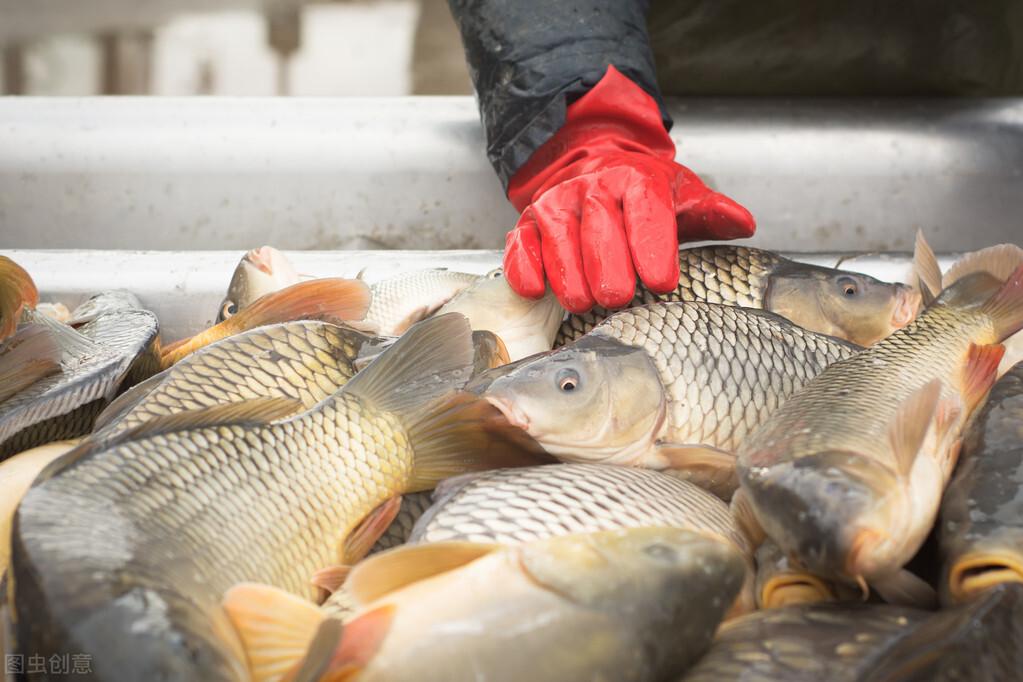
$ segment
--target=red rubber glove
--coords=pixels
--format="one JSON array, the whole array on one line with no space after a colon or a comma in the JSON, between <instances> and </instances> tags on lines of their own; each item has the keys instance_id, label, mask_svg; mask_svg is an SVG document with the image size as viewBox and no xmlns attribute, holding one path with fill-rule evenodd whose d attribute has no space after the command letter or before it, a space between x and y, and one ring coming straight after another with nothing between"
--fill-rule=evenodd
<instances>
[{"instance_id":1,"label":"red rubber glove","mask_svg":"<svg viewBox=\"0 0 1023 682\"><path fill-rule=\"evenodd\" d=\"M755 220L745 208L727 197L709 189L691 170L674 162L676 149L662 122L655 100L612 66L597 85L568 108L565 125L530 157L511 179L507 197L522 214L515 228L507 234L503 269L508 282L520 295L536 299L545 292L545 275L558 299L571 312L582 313L596 303L609 308L625 306L634 296L636 275L649 290L664 294L677 288L679 276L678 246L680 241L746 238L755 233Z\"/></svg>"}]
</instances>

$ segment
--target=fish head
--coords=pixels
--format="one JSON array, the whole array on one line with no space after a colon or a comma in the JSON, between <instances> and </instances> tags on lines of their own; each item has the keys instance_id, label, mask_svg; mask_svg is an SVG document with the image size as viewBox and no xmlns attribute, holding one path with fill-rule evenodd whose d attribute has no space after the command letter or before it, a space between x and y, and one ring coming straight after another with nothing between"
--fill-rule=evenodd
<instances>
[{"instance_id":1,"label":"fish head","mask_svg":"<svg viewBox=\"0 0 1023 682\"><path fill-rule=\"evenodd\" d=\"M482 395L500 410L511 424L524 430L549 453L565 461L622 463L651 444L664 419L665 405L662 386L656 369L646 353L613 340L587 336L587 340L524 362L490 382Z\"/></svg>"},{"instance_id":2,"label":"fish head","mask_svg":"<svg viewBox=\"0 0 1023 682\"><path fill-rule=\"evenodd\" d=\"M918 291L901 283L886 283L863 274L795 263L771 275L764 307L809 330L838 337L863 346L871 345L912 322L919 311L922 299Z\"/></svg>"},{"instance_id":3,"label":"fish head","mask_svg":"<svg viewBox=\"0 0 1023 682\"><path fill-rule=\"evenodd\" d=\"M298 283L301 277L284 255L279 251L268 245L247 252L239 262L232 276L225 299L221 303L218 313L217 322L224 321L262 296Z\"/></svg>"},{"instance_id":4,"label":"fish head","mask_svg":"<svg viewBox=\"0 0 1023 682\"><path fill-rule=\"evenodd\" d=\"M719 623L734 602L745 578L746 564L737 549L718 537L676 528L644 527L556 537L523 545L518 549L522 570L534 584L585 610L607 614L618 632L636 633L655 669L673 673L707 649ZM669 679L673 675L655 675L654 679Z\"/></svg>"},{"instance_id":5,"label":"fish head","mask_svg":"<svg viewBox=\"0 0 1023 682\"><path fill-rule=\"evenodd\" d=\"M1023 583L1023 528L1006 526L991 534L973 541L965 552L955 557L947 566L943 589L945 600L951 603L965 603L973 600L995 586L1005 583Z\"/></svg>"},{"instance_id":6,"label":"fish head","mask_svg":"<svg viewBox=\"0 0 1023 682\"><path fill-rule=\"evenodd\" d=\"M512 361L551 349L557 332L564 316L564 311L549 287L542 297L535 299L522 297L511 288L504 277L502 269L498 268L489 272L457 295L440 309L439 313L458 312L466 316L474 330L488 330L498 335L504 343Z\"/></svg>"},{"instance_id":7,"label":"fish head","mask_svg":"<svg viewBox=\"0 0 1023 682\"><path fill-rule=\"evenodd\" d=\"M905 505L899 480L894 471L873 459L849 451L826 451L771 465L740 469L740 480L766 532L785 553L813 572L859 582L863 576L873 575L892 561L892 555L899 552L901 545L890 529L897 527Z\"/></svg>"}]
</instances>

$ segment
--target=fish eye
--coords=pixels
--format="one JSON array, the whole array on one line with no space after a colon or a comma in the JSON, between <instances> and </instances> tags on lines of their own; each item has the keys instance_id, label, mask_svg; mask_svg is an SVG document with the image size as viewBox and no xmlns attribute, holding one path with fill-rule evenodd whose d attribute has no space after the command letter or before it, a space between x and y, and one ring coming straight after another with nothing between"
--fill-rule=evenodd
<instances>
[{"instance_id":1,"label":"fish eye","mask_svg":"<svg viewBox=\"0 0 1023 682\"><path fill-rule=\"evenodd\" d=\"M580 386L580 377L577 371L566 368L559 371L556 376L556 383L560 391L565 393L574 391Z\"/></svg>"},{"instance_id":2,"label":"fish eye","mask_svg":"<svg viewBox=\"0 0 1023 682\"><path fill-rule=\"evenodd\" d=\"M226 300L223 304L221 310L221 316L223 319L227 319L235 315L238 311L237 305L234 301Z\"/></svg>"},{"instance_id":3,"label":"fish eye","mask_svg":"<svg viewBox=\"0 0 1023 682\"><path fill-rule=\"evenodd\" d=\"M847 276L842 276L836 279L836 283L843 296L850 298L855 297L859 292L859 286L855 279Z\"/></svg>"},{"instance_id":4,"label":"fish eye","mask_svg":"<svg viewBox=\"0 0 1023 682\"><path fill-rule=\"evenodd\" d=\"M490 273L490 279L498 279L502 277L503 277L503 270L499 269L498 269Z\"/></svg>"}]
</instances>

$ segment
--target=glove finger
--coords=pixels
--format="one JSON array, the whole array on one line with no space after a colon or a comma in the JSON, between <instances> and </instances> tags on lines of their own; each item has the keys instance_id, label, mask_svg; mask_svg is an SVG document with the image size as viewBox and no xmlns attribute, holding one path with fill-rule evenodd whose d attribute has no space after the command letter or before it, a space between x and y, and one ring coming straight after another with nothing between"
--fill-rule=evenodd
<instances>
[{"instance_id":1,"label":"glove finger","mask_svg":"<svg viewBox=\"0 0 1023 682\"><path fill-rule=\"evenodd\" d=\"M709 190L704 196L681 212L678 220L679 236L682 241L694 241L708 239L738 239L752 237L756 228L756 223L751 213L745 208L725 195Z\"/></svg>"},{"instance_id":2,"label":"glove finger","mask_svg":"<svg viewBox=\"0 0 1023 682\"><path fill-rule=\"evenodd\" d=\"M617 201L605 195L588 195L583 202L581 220L581 249L584 272L591 292L597 304L609 308L621 308L631 301L635 292L635 273L625 232L622 212Z\"/></svg>"},{"instance_id":3,"label":"glove finger","mask_svg":"<svg viewBox=\"0 0 1023 682\"><path fill-rule=\"evenodd\" d=\"M505 277L512 289L521 296L528 298L541 298L546 291L541 252L541 237L531 210L527 208L523 213L514 229L506 234L506 246L503 263Z\"/></svg>"},{"instance_id":4,"label":"glove finger","mask_svg":"<svg viewBox=\"0 0 1023 682\"><path fill-rule=\"evenodd\" d=\"M557 298L568 311L575 313L587 312L595 303L585 278L580 247L579 196L580 187L562 185L555 189L555 195L549 192L533 205L533 211L541 238L541 250L545 272L551 287Z\"/></svg>"},{"instance_id":5,"label":"glove finger","mask_svg":"<svg viewBox=\"0 0 1023 682\"><path fill-rule=\"evenodd\" d=\"M647 177L633 184L626 190L623 201L624 222L636 272L644 285L654 293L663 294L678 288L679 276L678 236L675 212L670 189L666 183Z\"/></svg>"}]
</instances>

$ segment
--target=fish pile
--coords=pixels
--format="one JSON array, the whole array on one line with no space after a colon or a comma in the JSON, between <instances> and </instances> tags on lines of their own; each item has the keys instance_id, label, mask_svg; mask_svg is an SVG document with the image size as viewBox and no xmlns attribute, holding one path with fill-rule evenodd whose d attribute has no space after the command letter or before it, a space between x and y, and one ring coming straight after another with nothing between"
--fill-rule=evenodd
<instances>
[{"instance_id":1,"label":"fish pile","mask_svg":"<svg viewBox=\"0 0 1023 682\"><path fill-rule=\"evenodd\" d=\"M855 272L806 264L755 248L717 245L680 250L680 286L665 296L640 289L625 310L566 314L549 291L535 300L515 295L498 269L481 275L434 268L377 280L308 277L268 245L243 254L209 329L165 344L156 315L128 291L103 292L78 306L42 300L29 272L0 256L0 648L17 658L87 656L91 678L105 680L522 680L808 680L1006 680L1023 678L1023 269L1023 248L1003 244L966 255L944 274L920 234L911 284L885 283ZM12 680L50 679L55 671L7 668Z\"/></svg>"}]
</instances>

